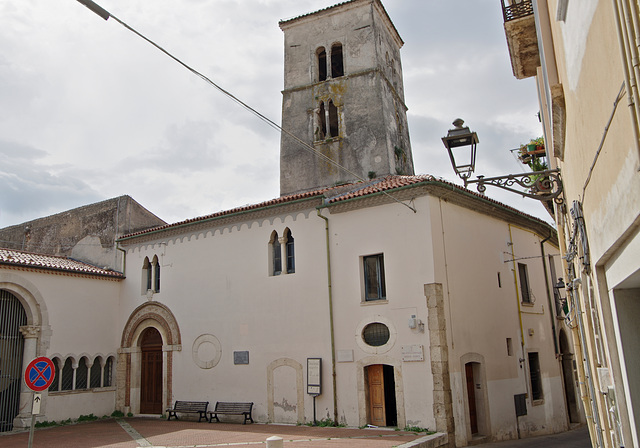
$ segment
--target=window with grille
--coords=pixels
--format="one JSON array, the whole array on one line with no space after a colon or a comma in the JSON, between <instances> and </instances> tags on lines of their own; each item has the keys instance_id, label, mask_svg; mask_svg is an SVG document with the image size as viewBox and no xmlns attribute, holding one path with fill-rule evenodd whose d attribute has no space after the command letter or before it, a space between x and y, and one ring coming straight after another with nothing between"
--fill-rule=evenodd
<instances>
[{"instance_id":1,"label":"window with grille","mask_svg":"<svg viewBox=\"0 0 640 448\"><path fill-rule=\"evenodd\" d=\"M367 256L363 257L364 289L365 301L386 300L386 292L383 254L376 254L378 255Z\"/></svg>"},{"instance_id":2,"label":"window with grille","mask_svg":"<svg viewBox=\"0 0 640 448\"><path fill-rule=\"evenodd\" d=\"M76 371L76 385L75 389L88 389L88 370L87 361L86 357L82 357L79 362Z\"/></svg>"},{"instance_id":3,"label":"window with grille","mask_svg":"<svg viewBox=\"0 0 640 448\"><path fill-rule=\"evenodd\" d=\"M529 352L528 354L529 368L532 400L534 401L543 399L542 382L538 352Z\"/></svg>"},{"instance_id":4,"label":"window with grille","mask_svg":"<svg viewBox=\"0 0 640 448\"><path fill-rule=\"evenodd\" d=\"M61 390L65 391L66 390L73 390L73 373L72 360L71 358L67 358L63 367L62 372L62 385Z\"/></svg>"},{"instance_id":5,"label":"window with grille","mask_svg":"<svg viewBox=\"0 0 640 448\"><path fill-rule=\"evenodd\" d=\"M99 355L95 360L90 370L90 388L97 388L101 387L102 359Z\"/></svg>"},{"instance_id":6,"label":"window with grille","mask_svg":"<svg viewBox=\"0 0 640 448\"><path fill-rule=\"evenodd\" d=\"M59 390L60 382L60 369L59 365L60 361L59 358L53 358L52 361L54 365L54 379L50 386L48 390L51 392L54 392Z\"/></svg>"},{"instance_id":7,"label":"window with grille","mask_svg":"<svg viewBox=\"0 0 640 448\"><path fill-rule=\"evenodd\" d=\"M104 373L103 376L103 387L111 387L112 385L113 360L113 357L108 357L106 361L103 369Z\"/></svg>"},{"instance_id":8,"label":"window with grille","mask_svg":"<svg viewBox=\"0 0 640 448\"><path fill-rule=\"evenodd\" d=\"M369 324L363 329L362 336L363 339L366 344L376 347L384 345L389 341L390 335L389 328L385 325L378 322L373 323Z\"/></svg>"},{"instance_id":9,"label":"window with grille","mask_svg":"<svg viewBox=\"0 0 640 448\"><path fill-rule=\"evenodd\" d=\"M521 299L522 303L531 304L533 303L530 289L530 285L528 276L527 265L522 263L518 263L518 271L520 283Z\"/></svg>"}]
</instances>

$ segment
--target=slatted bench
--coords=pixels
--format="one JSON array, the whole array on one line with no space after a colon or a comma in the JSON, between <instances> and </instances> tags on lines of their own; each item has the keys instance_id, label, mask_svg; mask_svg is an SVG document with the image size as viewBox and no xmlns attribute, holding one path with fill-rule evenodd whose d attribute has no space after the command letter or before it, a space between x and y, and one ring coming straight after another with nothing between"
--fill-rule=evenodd
<instances>
[{"instance_id":1,"label":"slatted bench","mask_svg":"<svg viewBox=\"0 0 640 448\"><path fill-rule=\"evenodd\" d=\"M248 421L254 423L251 415L253 402L217 402L214 411L208 411L210 424L215 417L217 422L220 422L218 415L240 415L244 416L243 425Z\"/></svg>"},{"instance_id":2,"label":"slatted bench","mask_svg":"<svg viewBox=\"0 0 640 448\"><path fill-rule=\"evenodd\" d=\"M176 401L174 405L173 409L167 409L168 415L168 420L170 420L172 416L177 420L178 420L176 413L199 413L199 423L203 419L208 420L206 415L209 402L183 401Z\"/></svg>"}]
</instances>

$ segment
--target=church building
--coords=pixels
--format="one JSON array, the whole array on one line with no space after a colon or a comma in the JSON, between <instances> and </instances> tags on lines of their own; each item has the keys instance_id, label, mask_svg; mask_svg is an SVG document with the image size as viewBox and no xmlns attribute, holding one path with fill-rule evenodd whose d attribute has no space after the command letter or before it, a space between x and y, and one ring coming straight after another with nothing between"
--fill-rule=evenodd
<instances>
[{"instance_id":1,"label":"church building","mask_svg":"<svg viewBox=\"0 0 640 448\"><path fill-rule=\"evenodd\" d=\"M350 426L421 427L448 434L449 447L560 432L585 419L578 403L572 363L573 343L554 287L561 269L556 231L544 222L494 200L433 176L414 174L405 103L400 52L403 42L380 0L352 0L280 23L285 43L285 87L283 91L280 198L178 222L118 234L113 250L120 258L109 270L54 255L39 255L15 249L0 249L0 371L12 374L0 378L0 420L5 429L30 424L30 392L20 379L25 365L38 355L52 358L56 367L54 384L43 394L40 420L61 420L85 414L106 415L116 410L137 415L164 415L176 400L209 401L253 402L253 420L264 423L302 423L326 419ZM14 413L1 408L11 395Z\"/></svg>"}]
</instances>

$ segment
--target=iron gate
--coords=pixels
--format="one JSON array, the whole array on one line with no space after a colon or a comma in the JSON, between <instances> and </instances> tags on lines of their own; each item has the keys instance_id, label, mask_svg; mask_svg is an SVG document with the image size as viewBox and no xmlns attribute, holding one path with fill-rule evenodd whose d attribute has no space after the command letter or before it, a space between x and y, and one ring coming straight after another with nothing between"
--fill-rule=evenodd
<instances>
[{"instance_id":1,"label":"iron gate","mask_svg":"<svg viewBox=\"0 0 640 448\"><path fill-rule=\"evenodd\" d=\"M19 328L27 323L26 314L19 300L12 294L5 290L0 290L0 432L13 429L13 419L18 415L22 372L23 350L24 341Z\"/></svg>"}]
</instances>

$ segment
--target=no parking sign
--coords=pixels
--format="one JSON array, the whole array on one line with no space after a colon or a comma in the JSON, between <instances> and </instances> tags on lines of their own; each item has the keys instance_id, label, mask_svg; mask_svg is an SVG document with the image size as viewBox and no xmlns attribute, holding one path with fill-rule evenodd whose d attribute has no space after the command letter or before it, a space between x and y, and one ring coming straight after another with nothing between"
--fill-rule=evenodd
<instances>
[{"instance_id":1,"label":"no parking sign","mask_svg":"<svg viewBox=\"0 0 640 448\"><path fill-rule=\"evenodd\" d=\"M32 390L36 392L42 391L48 388L54 380L55 374L54 364L48 357L38 357L30 362L25 371L25 375L24 377L26 385Z\"/></svg>"}]
</instances>

